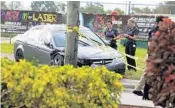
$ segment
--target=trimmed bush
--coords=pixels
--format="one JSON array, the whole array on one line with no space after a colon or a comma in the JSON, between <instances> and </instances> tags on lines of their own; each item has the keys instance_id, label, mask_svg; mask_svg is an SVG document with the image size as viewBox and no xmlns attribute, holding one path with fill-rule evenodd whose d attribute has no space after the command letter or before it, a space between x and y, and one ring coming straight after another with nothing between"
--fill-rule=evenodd
<instances>
[{"instance_id":1,"label":"trimmed bush","mask_svg":"<svg viewBox=\"0 0 175 108\"><path fill-rule=\"evenodd\" d=\"M29 108L89 108L95 108L99 107L108 108L117 108L119 103L120 95L123 89L122 85L119 81L122 77L121 75L108 71L105 67L101 67L93 68L87 67L75 68L69 65L61 66L54 67L45 65L41 66L35 66L30 63L23 60L17 63L11 61L6 58L1 59L2 66L1 70L2 74L1 90L2 92L1 99L2 97L1 104L2 107L8 107Z\"/></svg>"}]
</instances>

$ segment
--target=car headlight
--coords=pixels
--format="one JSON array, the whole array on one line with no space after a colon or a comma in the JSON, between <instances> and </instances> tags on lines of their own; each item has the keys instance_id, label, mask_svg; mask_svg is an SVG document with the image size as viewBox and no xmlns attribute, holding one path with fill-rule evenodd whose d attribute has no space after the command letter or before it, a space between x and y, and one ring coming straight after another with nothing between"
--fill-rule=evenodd
<instances>
[{"instance_id":1,"label":"car headlight","mask_svg":"<svg viewBox=\"0 0 175 108\"><path fill-rule=\"evenodd\" d=\"M85 60L83 59L78 59L78 62L82 64L84 64Z\"/></svg>"},{"instance_id":2,"label":"car headlight","mask_svg":"<svg viewBox=\"0 0 175 108\"><path fill-rule=\"evenodd\" d=\"M92 63L92 61L91 60L83 59L79 59L78 62L85 65L91 65Z\"/></svg>"},{"instance_id":3,"label":"car headlight","mask_svg":"<svg viewBox=\"0 0 175 108\"><path fill-rule=\"evenodd\" d=\"M113 59L113 63L123 63L124 62L124 58L122 57L118 58Z\"/></svg>"}]
</instances>

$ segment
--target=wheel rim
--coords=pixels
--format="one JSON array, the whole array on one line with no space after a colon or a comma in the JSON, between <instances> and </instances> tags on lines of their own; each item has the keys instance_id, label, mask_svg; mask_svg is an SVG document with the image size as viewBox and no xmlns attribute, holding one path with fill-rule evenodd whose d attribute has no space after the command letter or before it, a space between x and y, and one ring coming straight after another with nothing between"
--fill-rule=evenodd
<instances>
[{"instance_id":1,"label":"wheel rim","mask_svg":"<svg viewBox=\"0 0 175 108\"><path fill-rule=\"evenodd\" d=\"M61 57L57 55L56 57L55 55L54 61L54 65L61 65L61 61L62 63L61 58Z\"/></svg>"}]
</instances>

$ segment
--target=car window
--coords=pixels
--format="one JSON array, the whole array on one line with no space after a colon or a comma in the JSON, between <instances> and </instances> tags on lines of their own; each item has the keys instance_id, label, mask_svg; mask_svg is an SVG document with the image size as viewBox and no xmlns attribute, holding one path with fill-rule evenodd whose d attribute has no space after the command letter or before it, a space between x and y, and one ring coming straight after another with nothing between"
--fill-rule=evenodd
<instances>
[{"instance_id":1,"label":"car window","mask_svg":"<svg viewBox=\"0 0 175 108\"><path fill-rule=\"evenodd\" d=\"M82 33L80 34L84 36L81 37L80 35L79 41L79 45L88 46L86 45L92 46L96 46L96 44L101 45L105 45L105 43L99 38L101 37L99 37L91 31L90 30L88 31L79 31ZM66 41L66 31L58 31L54 33L53 32L54 40L56 47L65 47ZM89 40L90 39L92 40Z\"/></svg>"},{"instance_id":2,"label":"car window","mask_svg":"<svg viewBox=\"0 0 175 108\"><path fill-rule=\"evenodd\" d=\"M52 37L50 32L48 31L42 31L39 36L38 38L38 42L41 44L45 44L45 41L47 43L51 42L51 37Z\"/></svg>"},{"instance_id":3,"label":"car window","mask_svg":"<svg viewBox=\"0 0 175 108\"><path fill-rule=\"evenodd\" d=\"M65 32L62 31L62 32L53 33L54 38L54 42L57 48L58 47L65 47L66 43L66 36Z\"/></svg>"},{"instance_id":4,"label":"car window","mask_svg":"<svg viewBox=\"0 0 175 108\"><path fill-rule=\"evenodd\" d=\"M25 33L25 35L24 35L26 40L29 41L38 41L38 38L40 34L41 30L37 30L33 29L33 30L28 31L30 32Z\"/></svg>"}]
</instances>

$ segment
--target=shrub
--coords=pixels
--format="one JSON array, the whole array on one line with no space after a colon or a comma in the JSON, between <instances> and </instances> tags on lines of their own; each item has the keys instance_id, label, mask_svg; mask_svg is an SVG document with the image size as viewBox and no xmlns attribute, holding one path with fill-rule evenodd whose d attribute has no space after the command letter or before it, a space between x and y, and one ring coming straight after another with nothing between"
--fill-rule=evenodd
<instances>
[{"instance_id":1,"label":"shrub","mask_svg":"<svg viewBox=\"0 0 175 108\"><path fill-rule=\"evenodd\" d=\"M109 108L118 107L120 97L123 87L119 81L122 77L121 75L108 71L105 67L101 67L93 68L87 67L75 68L69 65L61 66L54 67L45 65L41 66L35 66L30 63L23 60L17 63L11 61L6 58L2 58L2 84L1 92L2 91L1 99L2 97L1 104L2 107L16 107L20 108L24 107L31 108L50 108L48 107L55 108L94 108L98 107Z\"/></svg>"}]
</instances>

